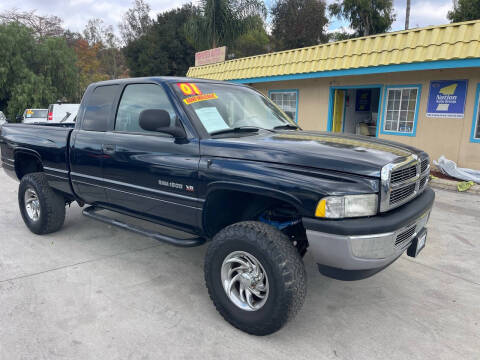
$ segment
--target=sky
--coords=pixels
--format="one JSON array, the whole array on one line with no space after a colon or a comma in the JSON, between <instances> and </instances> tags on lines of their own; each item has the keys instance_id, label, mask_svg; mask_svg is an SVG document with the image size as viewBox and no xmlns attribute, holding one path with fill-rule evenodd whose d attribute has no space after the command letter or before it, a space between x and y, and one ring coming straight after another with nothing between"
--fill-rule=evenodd
<instances>
[{"instance_id":1,"label":"sky","mask_svg":"<svg viewBox=\"0 0 480 360\"><path fill-rule=\"evenodd\" d=\"M116 27L121 20L123 14L133 5L133 0L23 0L13 6L19 10L37 10L38 15L55 15L61 17L64 21L64 27L74 31L82 31L88 20L92 18L100 18L107 24ZM452 8L452 0L411 0L410 28L448 23L446 16L448 11ZM154 18L157 13L180 6L190 0L146 0L151 6L151 17ZM397 15L391 31L404 30L406 0L394 0L394 7ZM328 31L334 31L349 25L347 23L331 18ZM5 0L0 0L0 12L12 8L12 2ZM275 0L265 0L268 8ZM332 2L335 0L327 0L327 4Z\"/></svg>"}]
</instances>

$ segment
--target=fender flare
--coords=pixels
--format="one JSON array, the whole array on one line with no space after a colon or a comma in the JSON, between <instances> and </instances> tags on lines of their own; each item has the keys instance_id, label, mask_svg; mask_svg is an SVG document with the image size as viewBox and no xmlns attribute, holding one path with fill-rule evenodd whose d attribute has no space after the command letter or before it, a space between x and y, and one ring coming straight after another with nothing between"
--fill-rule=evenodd
<instances>
[{"instance_id":1,"label":"fender flare","mask_svg":"<svg viewBox=\"0 0 480 360\"><path fill-rule=\"evenodd\" d=\"M30 156L31 156L37 160L43 171L43 163L40 155L37 151L30 149L22 147L16 147L13 152L13 156L15 172L17 176L17 178L19 178L18 174L18 170L17 165L18 167L17 156L20 154L24 154Z\"/></svg>"},{"instance_id":2,"label":"fender flare","mask_svg":"<svg viewBox=\"0 0 480 360\"><path fill-rule=\"evenodd\" d=\"M216 182L213 182L208 185L206 195L206 203L210 194L216 191L222 190L226 190L239 192L243 192L272 198L280 200L290 204L299 210L301 210L302 202L296 197L288 193L270 187L266 187L248 184L224 181L220 181Z\"/></svg>"}]
</instances>

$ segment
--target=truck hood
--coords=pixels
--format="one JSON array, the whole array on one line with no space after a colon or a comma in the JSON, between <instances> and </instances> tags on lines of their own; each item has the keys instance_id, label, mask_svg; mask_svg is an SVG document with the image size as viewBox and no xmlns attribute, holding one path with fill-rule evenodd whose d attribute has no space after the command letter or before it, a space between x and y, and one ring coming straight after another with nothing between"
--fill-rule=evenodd
<instances>
[{"instance_id":1,"label":"truck hood","mask_svg":"<svg viewBox=\"0 0 480 360\"><path fill-rule=\"evenodd\" d=\"M349 173L379 178L381 169L384 165L401 161L412 154L421 155L422 151L403 144L380 139L360 136L337 134L326 132L302 131L280 131L273 133L263 131L257 134L235 137L206 139L201 141L201 155L205 156L240 159L298 166Z\"/></svg>"}]
</instances>

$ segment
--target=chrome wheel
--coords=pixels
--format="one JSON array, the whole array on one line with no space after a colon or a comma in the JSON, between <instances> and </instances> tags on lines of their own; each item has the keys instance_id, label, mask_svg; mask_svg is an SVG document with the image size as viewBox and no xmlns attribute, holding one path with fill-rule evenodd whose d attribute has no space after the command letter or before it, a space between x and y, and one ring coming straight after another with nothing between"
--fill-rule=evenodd
<instances>
[{"instance_id":1,"label":"chrome wheel","mask_svg":"<svg viewBox=\"0 0 480 360\"><path fill-rule=\"evenodd\" d=\"M38 220L40 216L40 204L37 193L31 188L27 188L24 194L24 199L25 209L28 216L32 221L38 221Z\"/></svg>"},{"instance_id":2,"label":"chrome wheel","mask_svg":"<svg viewBox=\"0 0 480 360\"><path fill-rule=\"evenodd\" d=\"M236 251L229 254L224 260L221 269L221 279L224 290L228 297L235 305L243 310L250 311L256 311L263 307L267 300L269 292L269 287L268 278L265 270L259 261L252 255L243 251Z\"/></svg>"}]
</instances>

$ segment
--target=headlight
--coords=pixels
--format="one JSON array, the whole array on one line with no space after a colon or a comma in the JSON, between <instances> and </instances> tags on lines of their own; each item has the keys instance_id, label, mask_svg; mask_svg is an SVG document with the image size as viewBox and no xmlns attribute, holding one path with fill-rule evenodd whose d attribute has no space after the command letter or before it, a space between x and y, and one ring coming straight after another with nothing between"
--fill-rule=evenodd
<instances>
[{"instance_id":1,"label":"headlight","mask_svg":"<svg viewBox=\"0 0 480 360\"><path fill-rule=\"evenodd\" d=\"M344 218L376 215L378 206L378 198L377 194L366 194L364 195L329 196L320 200L315 211L315 216L325 218Z\"/></svg>"}]
</instances>

